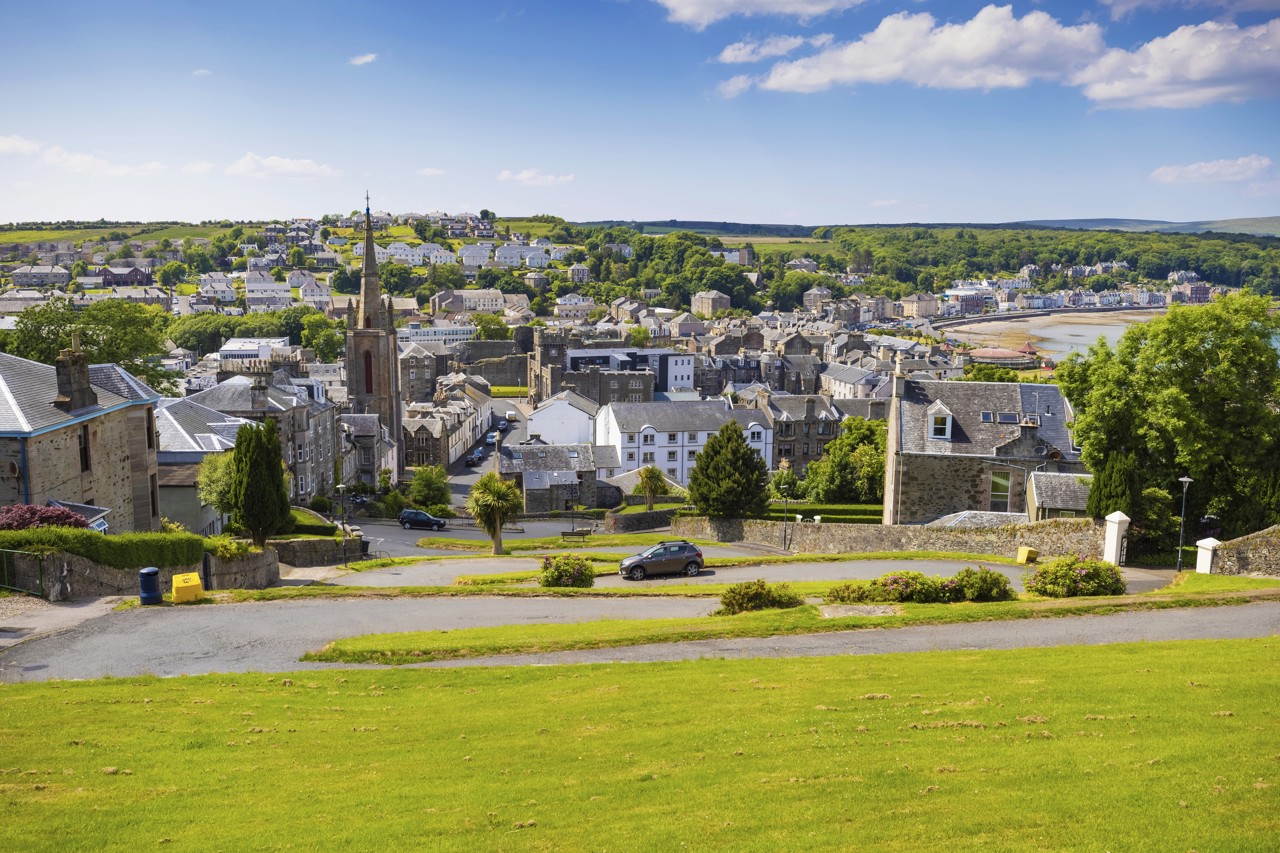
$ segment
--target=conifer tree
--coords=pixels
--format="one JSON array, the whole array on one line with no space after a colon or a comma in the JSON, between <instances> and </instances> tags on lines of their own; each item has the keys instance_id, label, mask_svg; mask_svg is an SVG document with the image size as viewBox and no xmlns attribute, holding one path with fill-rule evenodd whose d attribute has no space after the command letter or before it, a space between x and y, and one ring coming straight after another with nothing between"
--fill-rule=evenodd
<instances>
[{"instance_id":1,"label":"conifer tree","mask_svg":"<svg viewBox=\"0 0 1280 853\"><path fill-rule=\"evenodd\" d=\"M232 464L232 522L247 533L256 545L262 546L268 536L287 531L293 526L287 489L285 485L282 454L275 422L269 418L263 425L242 425L238 431Z\"/></svg>"},{"instance_id":2,"label":"conifer tree","mask_svg":"<svg viewBox=\"0 0 1280 853\"><path fill-rule=\"evenodd\" d=\"M1132 519L1136 517L1138 509L1138 500L1142 493L1134 453L1118 452L1109 456L1094 477L1091 485L1086 507L1087 514L1092 518L1101 519L1117 510L1123 512Z\"/></svg>"},{"instance_id":3,"label":"conifer tree","mask_svg":"<svg viewBox=\"0 0 1280 853\"><path fill-rule=\"evenodd\" d=\"M766 514L768 503L768 468L761 455L747 444L740 425L735 421L729 421L712 437L699 455L690 477L688 493L690 501L701 513L714 518L736 518L759 517Z\"/></svg>"}]
</instances>

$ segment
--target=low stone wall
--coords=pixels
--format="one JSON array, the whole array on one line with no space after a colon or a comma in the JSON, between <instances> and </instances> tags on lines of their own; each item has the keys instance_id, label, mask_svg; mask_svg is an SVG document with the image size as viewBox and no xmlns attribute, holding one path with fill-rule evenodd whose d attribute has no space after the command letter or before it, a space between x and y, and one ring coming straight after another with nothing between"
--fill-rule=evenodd
<instances>
[{"instance_id":1,"label":"low stone wall","mask_svg":"<svg viewBox=\"0 0 1280 853\"><path fill-rule=\"evenodd\" d=\"M1238 575L1257 574L1280 576L1280 526L1273 527L1222 543L1216 549L1211 570L1213 574Z\"/></svg>"},{"instance_id":2,"label":"low stone wall","mask_svg":"<svg viewBox=\"0 0 1280 853\"><path fill-rule=\"evenodd\" d=\"M1035 548L1043 557L1074 553L1099 558L1102 553L1104 529L1103 523L1087 519L1054 519L1040 522L985 528L955 529L911 525L787 524L788 550L806 553L864 553L888 551L941 551L981 553L1015 557L1019 547ZM672 532L680 536L730 542L747 542L777 546L782 544L783 522L679 516L672 521Z\"/></svg>"},{"instance_id":3,"label":"low stone wall","mask_svg":"<svg viewBox=\"0 0 1280 853\"><path fill-rule=\"evenodd\" d=\"M24 556L18 562L24 577L34 578L42 567L44 574L44 597L52 601L124 595L136 595L140 592L138 569L118 569L100 564L81 556L64 553ZM207 556L208 572L203 562L189 565L158 567L161 593L171 591L173 575L188 573L199 574L206 590L245 589L263 589L279 581L279 563L273 550L265 549L240 559L222 560L212 555Z\"/></svg>"},{"instance_id":4,"label":"low stone wall","mask_svg":"<svg viewBox=\"0 0 1280 853\"><path fill-rule=\"evenodd\" d=\"M361 538L348 538L342 541L342 546L335 538L316 538L281 540L268 540L268 549L274 550L279 562L296 568L337 565L347 561L362 559Z\"/></svg>"},{"instance_id":5,"label":"low stone wall","mask_svg":"<svg viewBox=\"0 0 1280 853\"><path fill-rule=\"evenodd\" d=\"M604 528L606 533L624 533L661 528L671 525L673 516L679 507L672 507L668 509L656 509L651 512L628 513L624 514L611 513L606 516Z\"/></svg>"},{"instance_id":6,"label":"low stone wall","mask_svg":"<svg viewBox=\"0 0 1280 853\"><path fill-rule=\"evenodd\" d=\"M269 548L265 548L260 552L251 554L243 558L223 561L215 556L209 556L208 586L209 590L242 589L264 589L277 583L280 577L279 562L276 552Z\"/></svg>"}]
</instances>

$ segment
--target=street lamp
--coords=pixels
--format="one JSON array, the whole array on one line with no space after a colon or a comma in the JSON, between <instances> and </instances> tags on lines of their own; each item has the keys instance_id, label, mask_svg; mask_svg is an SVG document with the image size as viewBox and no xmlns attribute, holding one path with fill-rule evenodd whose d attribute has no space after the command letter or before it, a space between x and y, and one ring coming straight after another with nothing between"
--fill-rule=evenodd
<instances>
[{"instance_id":1,"label":"street lamp","mask_svg":"<svg viewBox=\"0 0 1280 853\"><path fill-rule=\"evenodd\" d=\"M789 483L784 481L779 486L779 490L782 494L784 499L783 540L782 546L786 551L787 547L787 539L789 511L789 498L790 488ZM784 457L779 464L779 473L790 471L790 460Z\"/></svg>"},{"instance_id":2,"label":"street lamp","mask_svg":"<svg viewBox=\"0 0 1280 853\"><path fill-rule=\"evenodd\" d=\"M1189 485L1193 482L1192 478L1186 476L1178 478L1178 482L1182 483L1183 488L1182 493L1182 510L1180 520L1179 540L1177 558L1176 571L1182 571L1183 541L1185 526L1185 522L1187 495Z\"/></svg>"},{"instance_id":3,"label":"street lamp","mask_svg":"<svg viewBox=\"0 0 1280 853\"><path fill-rule=\"evenodd\" d=\"M344 559L343 564L347 565L346 549L347 529L346 524L345 501L344 493L347 488L346 484L338 484L335 488L339 495L340 511L340 520L342 535L342 550Z\"/></svg>"}]
</instances>

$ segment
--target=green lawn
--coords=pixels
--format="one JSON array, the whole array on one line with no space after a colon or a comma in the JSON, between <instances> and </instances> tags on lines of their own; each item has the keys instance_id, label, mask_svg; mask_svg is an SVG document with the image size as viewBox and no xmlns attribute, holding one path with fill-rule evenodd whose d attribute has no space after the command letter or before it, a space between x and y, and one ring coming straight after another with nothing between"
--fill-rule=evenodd
<instances>
[{"instance_id":1,"label":"green lawn","mask_svg":"<svg viewBox=\"0 0 1280 853\"><path fill-rule=\"evenodd\" d=\"M664 664L471 670L337 671L0 685L0 784L5 789L5 849L32 851L97 850L505 850L888 851L892 853L979 851L1258 851L1275 849L1280 833L1275 697L1280 689L1280 638L785 660L702 661Z\"/></svg>"},{"instance_id":2,"label":"green lawn","mask_svg":"<svg viewBox=\"0 0 1280 853\"><path fill-rule=\"evenodd\" d=\"M641 533L637 534L605 534L591 535L581 547L617 547L638 549L679 538L670 534ZM558 536L504 540L504 553L573 549ZM444 537L423 537L416 542L419 548L444 548L468 551L492 551L492 544L480 541L455 539ZM689 539L692 543L706 546L724 544L707 540Z\"/></svg>"},{"instance_id":3,"label":"green lawn","mask_svg":"<svg viewBox=\"0 0 1280 853\"><path fill-rule=\"evenodd\" d=\"M527 396L528 392L527 386L505 386L495 385L490 388L491 394L493 398L522 398Z\"/></svg>"},{"instance_id":4,"label":"green lawn","mask_svg":"<svg viewBox=\"0 0 1280 853\"><path fill-rule=\"evenodd\" d=\"M654 510L676 510L683 506L683 502L667 502L655 501ZM634 514L648 511L646 504L629 505L616 513L618 514Z\"/></svg>"},{"instance_id":5,"label":"green lawn","mask_svg":"<svg viewBox=\"0 0 1280 853\"><path fill-rule=\"evenodd\" d=\"M786 503L775 501L770 503L769 519L793 521L798 514L808 519L821 515L822 523L848 523L881 524L884 508L878 504L821 504L791 501Z\"/></svg>"}]
</instances>

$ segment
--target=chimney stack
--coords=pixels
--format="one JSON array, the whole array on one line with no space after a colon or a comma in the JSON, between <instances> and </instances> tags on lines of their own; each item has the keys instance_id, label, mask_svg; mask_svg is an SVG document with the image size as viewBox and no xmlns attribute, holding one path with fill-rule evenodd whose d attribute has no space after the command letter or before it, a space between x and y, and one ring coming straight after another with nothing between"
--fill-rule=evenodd
<instances>
[{"instance_id":1,"label":"chimney stack","mask_svg":"<svg viewBox=\"0 0 1280 853\"><path fill-rule=\"evenodd\" d=\"M98 399L90 382L87 357L81 349L78 332L72 332L71 348L61 350L55 361L55 368L58 394L53 404L60 410L68 413L98 405Z\"/></svg>"},{"instance_id":2,"label":"chimney stack","mask_svg":"<svg viewBox=\"0 0 1280 853\"><path fill-rule=\"evenodd\" d=\"M265 411L268 407L268 398L266 385L259 379L254 379L250 389L251 397L251 408L255 411L261 410Z\"/></svg>"}]
</instances>

